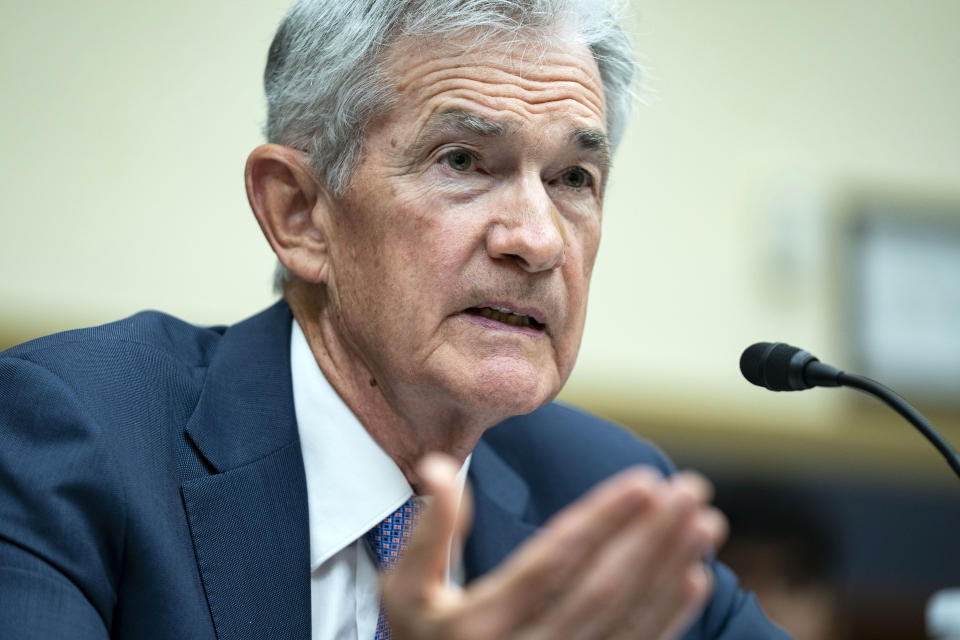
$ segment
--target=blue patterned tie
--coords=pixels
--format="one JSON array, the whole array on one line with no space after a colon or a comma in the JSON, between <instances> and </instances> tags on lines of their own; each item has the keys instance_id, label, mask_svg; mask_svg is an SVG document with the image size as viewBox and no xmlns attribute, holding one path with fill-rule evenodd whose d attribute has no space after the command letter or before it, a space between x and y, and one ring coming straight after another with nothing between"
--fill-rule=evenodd
<instances>
[{"instance_id":1,"label":"blue patterned tie","mask_svg":"<svg viewBox=\"0 0 960 640\"><path fill-rule=\"evenodd\" d=\"M365 534L364 537L374 554L377 564L381 571L389 570L395 565L401 554L405 549L410 535L422 509L421 503L412 497L393 513ZM391 640L391 632L382 605L378 618L375 640Z\"/></svg>"}]
</instances>

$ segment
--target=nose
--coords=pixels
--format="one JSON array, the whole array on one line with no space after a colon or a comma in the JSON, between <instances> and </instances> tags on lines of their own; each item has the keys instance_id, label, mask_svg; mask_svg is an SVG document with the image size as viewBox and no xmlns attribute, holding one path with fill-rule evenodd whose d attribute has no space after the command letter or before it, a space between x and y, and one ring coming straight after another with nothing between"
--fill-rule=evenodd
<instances>
[{"instance_id":1,"label":"nose","mask_svg":"<svg viewBox=\"0 0 960 640\"><path fill-rule=\"evenodd\" d=\"M538 176L524 176L516 181L514 188L506 190L499 206L502 213L495 218L486 235L486 249L491 258L502 260L513 260L524 270L531 273L551 270L563 265L565 258L566 235L563 220Z\"/></svg>"}]
</instances>

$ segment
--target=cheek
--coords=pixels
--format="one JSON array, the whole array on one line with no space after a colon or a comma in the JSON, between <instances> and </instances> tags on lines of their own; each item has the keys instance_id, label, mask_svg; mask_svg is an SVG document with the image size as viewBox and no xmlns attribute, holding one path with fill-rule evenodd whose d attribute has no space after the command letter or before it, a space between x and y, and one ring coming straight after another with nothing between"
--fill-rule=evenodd
<instances>
[{"instance_id":1,"label":"cheek","mask_svg":"<svg viewBox=\"0 0 960 640\"><path fill-rule=\"evenodd\" d=\"M575 244L569 251L567 268L570 270L567 276L570 289L585 298L588 290L593 269L599 248L600 236L600 228L599 221L581 227L575 235Z\"/></svg>"},{"instance_id":2,"label":"cheek","mask_svg":"<svg viewBox=\"0 0 960 640\"><path fill-rule=\"evenodd\" d=\"M599 224L583 227L575 236L576 240L574 246L569 249L568 260L564 267L564 274L568 298L567 302L568 314L567 320L569 324L563 338L558 346L561 358L566 360L575 358L582 336L586 313L590 280L600 241Z\"/></svg>"},{"instance_id":3,"label":"cheek","mask_svg":"<svg viewBox=\"0 0 960 640\"><path fill-rule=\"evenodd\" d=\"M395 252L394 261L404 265L404 269L414 277L425 278L416 285L422 288L428 282L452 284L458 282L471 258L482 244L483 234L483 217L471 211L469 207L453 207L436 199L423 198L419 201L405 204L398 210L397 225L385 243Z\"/></svg>"},{"instance_id":4,"label":"cheek","mask_svg":"<svg viewBox=\"0 0 960 640\"><path fill-rule=\"evenodd\" d=\"M602 228L600 217L595 217L587 228L584 235L583 246L583 254L584 272L588 282L590 277L599 248Z\"/></svg>"}]
</instances>

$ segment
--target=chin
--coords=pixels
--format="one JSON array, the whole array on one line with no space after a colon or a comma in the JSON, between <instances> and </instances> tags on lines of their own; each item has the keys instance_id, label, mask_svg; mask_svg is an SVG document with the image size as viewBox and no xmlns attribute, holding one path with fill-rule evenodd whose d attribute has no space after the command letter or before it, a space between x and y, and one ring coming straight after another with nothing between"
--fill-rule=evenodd
<instances>
[{"instance_id":1,"label":"chin","mask_svg":"<svg viewBox=\"0 0 960 640\"><path fill-rule=\"evenodd\" d=\"M546 370L532 367L502 366L484 367L474 380L474 393L479 407L498 416L497 422L512 416L530 413L553 399L559 391L562 383L553 366Z\"/></svg>"}]
</instances>

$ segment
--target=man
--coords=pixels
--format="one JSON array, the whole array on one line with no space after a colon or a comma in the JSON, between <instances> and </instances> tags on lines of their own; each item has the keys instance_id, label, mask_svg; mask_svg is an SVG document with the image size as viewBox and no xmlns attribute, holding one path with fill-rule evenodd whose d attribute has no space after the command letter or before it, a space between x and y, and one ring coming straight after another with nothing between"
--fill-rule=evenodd
<instances>
[{"instance_id":1,"label":"man","mask_svg":"<svg viewBox=\"0 0 960 640\"><path fill-rule=\"evenodd\" d=\"M269 143L251 152L245 174L250 206L280 262L284 301L235 327L199 329L158 313L141 314L112 325L40 339L8 351L0 365L0 636L22 638L370 638L534 638L782 638L725 569L704 560L724 536L724 519L708 505L709 487L695 474L675 474L653 448L596 419L549 403L567 380L579 346L611 152L623 129L632 66L629 49L609 10L598 3L555 1L504 2L312 0L294 6L273 41L266 73ZM374 560L365 534L387 515L402 529L414 494L430 497L404 557L384 578L381 616ZM460 490L465 469L473 491L473 519Z\"/></svg>"}]
</instances>

